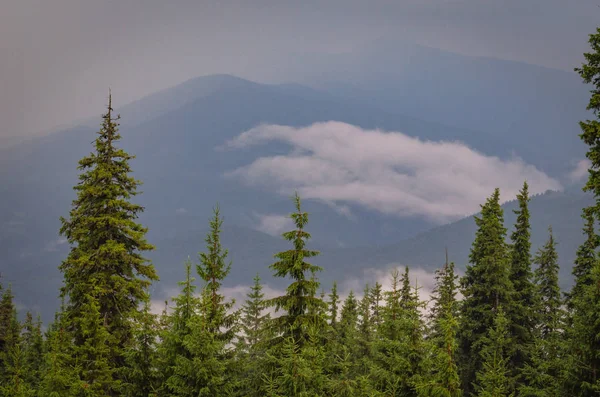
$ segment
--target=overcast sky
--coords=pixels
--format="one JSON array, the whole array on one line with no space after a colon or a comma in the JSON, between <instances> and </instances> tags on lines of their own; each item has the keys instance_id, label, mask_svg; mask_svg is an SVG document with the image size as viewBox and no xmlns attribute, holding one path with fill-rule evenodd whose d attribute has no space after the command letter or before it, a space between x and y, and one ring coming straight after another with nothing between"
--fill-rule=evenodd
<instances>
[{"instance_id":1,"label":"overcast sky","mask_svg":"<svg viewBox=\"0 0 600 397\"><path fill-rule=\"evenodd\" d=\"M178 83L192 77L212 73L229 73L261 81L275 80L265 65L289 52L342 52L354 50L377 38L403 39L430 46L467 54L518 60L568 70L578 65L587 46L587 37L600 23L600 0L304 0L211 0L0 0L0 49L2 53L0 64L0 136L21 135L45 130L90 115L100 115L108 87L112 87L118 106L152 92Z\"/></svg>"}]
</instances>

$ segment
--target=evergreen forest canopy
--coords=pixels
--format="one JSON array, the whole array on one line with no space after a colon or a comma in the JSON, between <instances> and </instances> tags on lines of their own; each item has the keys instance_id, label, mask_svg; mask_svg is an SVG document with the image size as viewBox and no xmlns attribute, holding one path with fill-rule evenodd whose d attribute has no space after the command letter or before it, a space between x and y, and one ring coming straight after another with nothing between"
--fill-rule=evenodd
<instances>
[{"instance_id":1,"label":"evergreen forest canopy","mask_svg":"<svg viewBox=\"0 0 600 397\"><path fill-rule=\"evenodd\" d=\"M309 218L298 195L294 195L293 230L282 234L290 249L277 253L270 267L274 276L290 281L283 295L267 299L258 275L240 310L223 294L222 283L234 268L220 239L223 218L217 205L204 246L196 263L187 260L179 294L157 316L150 311L149 286L159 277L144 254L155 248L144 239L147 229L136 221L143 208L131 201L141 183L130 176L130 155L118 147L118 125L110 101L92 153L79 161L80 179L68 218L62 218L61 232L72 248L60 267L64 280L60 293L63 303L44 333L41 322L30 313L19 323L10 285L2 287L0 303L0 396L126 396L137 397L160 396L387 396L451 397L466 396L597 396L600 392L600 237L595 228L600 216L600 119L581 121L581 136L588 148L589 177L584 190L594 193L595 204L582 210L584 238L573 267L574 285L567 293L559 290L557 244L549 227L547 243L535 253L531 253L528 183L519 191L514 232L507 236L498 188L492 193L475 219L478 228L465 275L460 279L448 260L436 273L436 287L429 302L419 298L419 286L410 284L410 269L390 273L391 289L383 291L382 284L366 285L360 297L351 292L342 302L335 283L327 294L318 282L319 267L309 262L320 253L310 249ZM592 49L581 68L576 69L585 83L594 84L588 108L597 116L600 109L600 28L589 38Z\"/></svg>"}]
</instances>

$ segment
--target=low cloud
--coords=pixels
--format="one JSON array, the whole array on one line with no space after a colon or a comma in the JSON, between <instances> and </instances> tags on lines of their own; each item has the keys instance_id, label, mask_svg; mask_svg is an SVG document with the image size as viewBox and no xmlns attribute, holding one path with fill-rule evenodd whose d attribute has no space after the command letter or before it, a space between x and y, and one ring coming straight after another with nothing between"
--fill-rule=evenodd
<instances>
[{"instance_id":1,"label":"low cloud","mask_svg":"<svg viewBox=\"0 0 600 397\"><path fill-rule=\"evenodd\" d=\"M254 213L255 217L257 218L258 222L257 230L261 231L267 234L274 236L279 236L280 234L293 228L294 224L292 219L288 215L272 214L264 214Z\"/></svg>"},{"instance_id":2,"label":"low cloud","mask_svg":"<svg viewBox=\"0 0 600 397\"><path fill-rule=\"evenodd\" d=\"M288 195L295 189L305 198L346 205L353 204L396 216L418 215L442 223L474 213L496 187L500 187L504 198L513 199L526 179L533 194L549 190L562 190L561 183L518 158L506 159L484 155L459 142L439 142L425 141L397 132L387 132L379 130L366 130L345 123L332 121L299 128L276 125L262 125L245 132L226 144L226 148L233 149L274 141L284 142L291 146L290 154L258 158L250 164L227 173L226 176L238 178L250 185L270 187L281 194Z\"/></svg>"},{"instance_id":3,"label":"low cloud","mask_svg":"<svg viewBox=\"0 0 600 397\"><path fill-rule=\"evenodd\" d=\"M574 183L583 181L588 174L588 170L591 166L591 162L586 159L580 161L576 164L574 169L570 172L569 177L570 181Z\"/></svg>"},{"instance_id":4,"label":"low cloud","mask_svg":"<svg viewBox=\"0 0 600 397\"><path fill-rule=\"evenodd\" d=\"M405 266L397 263L391 263L377 268L365 268L362 275L358 277L349 277L338 281L338 293L340 300L340 313L344 301L352 290L357 300L361 300L364 295L364 290L366 283L372 288L378 281L382 286L382 291L391 291L392 271L397 270L400 277L405 272ZM423 302L429 303L435 284L435 273L419 268L409 267L409 277L411 281L411 287L419 287L419 299ZM223 287L221 291L227 300L236 300L232 310L237 310L242 307L251 289L251 285L240 284L230 287ZM286 294L284 290L272 287L267 284L263 284L263 291L266 300ZM180 293L179 288L169 287L162 290L163 296L168 296L169 312L173 309L174 304L172 299ZM151 303L151 311L156 314L162 313L165 308L165 300L153 299ZM332 286L322 284L321 289L325 291L327 300ZM276 313L273 308L269 308L263 311L277 317L281 312ZM425 315L430 308L429 304L420 311ZM200 287L198 285L196 296L199 296ZM459 292L456 299L463 299ZM456 269L458 276L463 275Z\"/></svg>"},{"instance_id":5,"label":"low cloud","mask_svg":"<svg viewBox=\"0 0 600 397\"><path fill-rule=\"evenodd\" d=\"M55 252L59 250L59 247L67 243L67 239L63 238L58 239L47 244L46 245L44 249L45 252Z\"/></svg>"}]
</instances>

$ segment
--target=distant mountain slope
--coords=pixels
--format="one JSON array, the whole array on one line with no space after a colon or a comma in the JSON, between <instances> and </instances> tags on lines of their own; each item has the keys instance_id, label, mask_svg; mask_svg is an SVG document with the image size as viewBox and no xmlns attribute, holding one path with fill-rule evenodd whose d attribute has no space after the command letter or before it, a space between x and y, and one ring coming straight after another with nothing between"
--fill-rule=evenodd
<instances>
[{"instance_id":1,"label":"distant mountain slope","mask_svg":"<svg viewBox=\"0 0 600 397\"><path fill-rule=\"evenodd\" d=\"M577 137L579 133L578 121L590 116L586 109L589 91L577 74L524 63L488 58L467 56L418 45L400 40L390 40L385 38L350 53L338 54L298 54L297 58L286 59L279 68L297 76L298 81L329 92L341 98L426 120L482 132L486 139L500 137L519 155L553 175L564 174L574 160L582 158L584 147Z\"/></svg>"}]
</instances>

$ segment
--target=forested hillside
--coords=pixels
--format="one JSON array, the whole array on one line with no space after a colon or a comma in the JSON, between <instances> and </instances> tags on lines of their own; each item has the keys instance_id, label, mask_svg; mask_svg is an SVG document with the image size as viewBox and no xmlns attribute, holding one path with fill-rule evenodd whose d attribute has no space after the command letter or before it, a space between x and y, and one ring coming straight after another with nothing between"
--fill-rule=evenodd
<instances>
[{"instance_id":1,"label":"forested hillside","mask_svg":"<svg viewBox=\"0 0 600 397\"><path fill-rule=\"evenodd\" d=\"M499 187L490 192L477 216L435 230L445 247L422 244L424 234L407 241L404 249L437 252L447 249L446 258L436 270L436 286L425 300L409 266L391 271L385 286L378 281L342 295L336 282L324 284L317 246L311 239L312 214L307 213L297 192L292 198L289 230L282 233L272 262L264 267L285 288L267 297L263 276L254 275L252 287L241 307L225 293L224 283L236 272L223 239L224 213L216 202L206 230L205 244L198 256L180 262L183 275L177 295L166 301L162 313L151 311L152 287L162 277L148 257L157 249L147 238L149 231L140 218L146 209L135 201L141 185L131 170L134 157L120 146L119 120L110 98L91 152L79 160L75 195L69 213L60 218L59 234L68 248L59 266L61 306L47 325L29 311L20 316L15 297L23 292L0 279L0 396L100 397L105 396L242 396L297 397L321 396L420 397L597 396L600 392L600 238L597 227L600 216L600 120L581 121L580 125L590 164L585 189L591 196L578 196L579 212L562 211L559 225L548 225L542 245L531 237L535 216L546 222L544 205L554 206L565 197L551 192L538 197L541 212L532 211L530 185L524 180L515 200L502 208ZM573 284L561 290L559 257L555 232L565 224L581 226L582 241L577 248L572 269ZM588 109L600 112L600 29L589 38L592 49L578 72L585 83L594 85ZM464 275L460 276L452 258L466 253L453 250L449 234L471 234L469 227L474 227ZM388 255L398 248L388 246L377 252ZM414 258L429 258L424 254L414 253Z\"/></svg>"}]
</instances>

